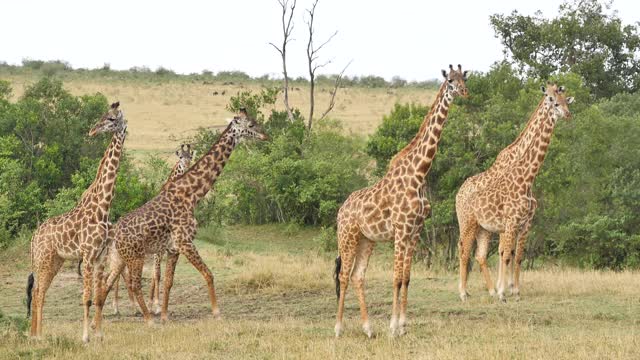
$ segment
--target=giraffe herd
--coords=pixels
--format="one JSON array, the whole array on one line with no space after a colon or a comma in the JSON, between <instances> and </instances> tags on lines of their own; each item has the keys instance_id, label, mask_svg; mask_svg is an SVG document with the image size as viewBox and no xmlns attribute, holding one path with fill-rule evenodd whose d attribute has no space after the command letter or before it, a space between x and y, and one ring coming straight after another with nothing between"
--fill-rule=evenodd
<instances>
[{"instance_id":1,"label":"giraffe herd","mask_svg":"<svg viewBox=\"0 0 640 360\"><path fill-rule=\"evenodd\" d=\"M39 226L31 241L30 253L33 272L29 276L27 290L27 308L31 318L31 337L41 337L45 295L53 279L66 259L80 260L82 269L83 342L88 342L91 327L96 338L102 338L102 313L107 295L114 288L114 312L118 311L117 294L119 277L124 279L132 302L137 302L146 323L154 324L149 306L165 323L168 319L168 306L177 260L181 254L198 270L207 285L213 318L220 317L212 272L200 256L193 241L197 230L197 222L194 215L196 205L211 190L237 144L245 139L267 140L267 136L243 108L239 111L207 153L190 166L195 155L188 144L176 152L178 161L158 194L144 205L120 218L116 224L109 223L109 212L114 193L115 181L126 136L127 122L118 102L112 105L88 134L110 133L113 138L102 158L94 181L71 211L49 219ZM346 293L349 282L353 281L359 303L363 332L370 338L373 333L367 310L364 283L368 262L377 242L393 241L394 253L390 331L391 336L404 335L407 325L407 307L412 258L431 206L426 196L427 176L434 160L442 133L455 98L469 96L466 84L468 72L449 64L449 71L442 70L443 82L430 109L414 138L392 160L385 175L371 186L353 192L339 209L337 217L338 256L336 260L335 277L338 302L335 330L336 337L341 336ZM459 294L461 301L467 300L468 265L473 246L477 244L475 255L489 293L504 303L506 287L519 300L520 268L526 240L537 206L532 190L532 185L543 163L557 119L572 117L568 107L573 101L562 86L549 84L542 88L542 99L519 136L501 152L489 169L466 180L456 195L456 210L460 232L459 249L460 271ZM486 261L492 233L499 233L498 253L499 257L498 279L494 288ZM141 280L145 258L152 255L155 261L148 308L142 295ZM161 307L159 300L161 258L167 253ZM93 322L88 321L92 304L95 308Z\"/></svg>"}]
</instances>

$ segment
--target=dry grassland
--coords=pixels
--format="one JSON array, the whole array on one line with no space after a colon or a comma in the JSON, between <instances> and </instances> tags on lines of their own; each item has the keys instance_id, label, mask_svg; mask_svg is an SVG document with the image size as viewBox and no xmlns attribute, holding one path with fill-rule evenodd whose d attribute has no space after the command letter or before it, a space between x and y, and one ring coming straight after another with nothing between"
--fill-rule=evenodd
<instances>
[{"instance_id":1,"label":"dry grassland","mask_svg":"<svg viewBox=\"0 0 640 360\"><path fill-rule=\"evenodd\" d=\"M129 122L129 135L126 146L136 154L142 154L152 152L172 152L181 139L191 134L199 127L223 125L233 115L225 109L230 97L244 90L260 91L260 86L254 83L227 85L219 84L204 84L200 82L172 81L160 83L108 80L102 81L69 79L64 82L65 88L75 95L102 93L111 101L120 100ZM395 103L413 102L430 104L435 94L433 90L411 88L389 89L345 88L338 91L335 108L329 116L343 121L346 129L354 133L367 135L372 133L381 122L383 115L388 114ZM309 96L308 87L294 86L294 90L290 92L290 104L300 109L305 117L308 116ZM35 82L37 78L7 75L2 78L11 82L14 90L14 99L22 95L26 86ZM329 102L331 87L319 87L317 91L316 104L316 116L324 111ZM275 108L284 109L281 93Z\"/></svg>"},{"instance_id":2,"label":"dry grassland","mask_svg":"<svg viewBox=\"0 0 640 360\"><path fill-rule=\"evenodd\" d=\"M419 262L413 268L410 294L408 335L394 339L387 337L391 303L391 247L385 243L376 248L367 275L367 296L375 334L374 339L367 339L360 329L357 301L352 288L348 291L344 335L335 340L333 330L336 303L332 278L333 254L318 253L317 230L305 230L287 235L282 226L232 227L222 231L200 230L198 248L215 275L223 316L222 320L211 319L205 284L200 275L182 258L179 263L170 303L170 323L148 327L124 298L120 316L112 315L107 305L104 341L94 341L86 346L81 343L80 281L69 262L54 281L45 306L44 339L30 341L21 330L0 328L0 358L162 359L167 358L192 359L212 358L235 359L477 359L578 359L618 358L637 359L640 355L640 275L636 272L601 272L554 268L524 272L523 299L517 303L510 298L507 304L499 304L483 292L479 273L474 271L470 280L471 300L463 304L457 298L457 277L453 273L429 271ZM24 288L28 271L26 243L0 255L0 307L6 316L24 317Z\"/></svg>"}]
</instances>

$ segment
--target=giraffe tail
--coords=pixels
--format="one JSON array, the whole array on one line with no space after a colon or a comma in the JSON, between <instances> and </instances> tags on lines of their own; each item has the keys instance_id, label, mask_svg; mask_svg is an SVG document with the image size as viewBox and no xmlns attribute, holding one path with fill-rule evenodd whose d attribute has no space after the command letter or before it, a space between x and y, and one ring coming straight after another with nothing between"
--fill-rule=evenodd
<instances>
[{"instance_id":1,"label":"giraffe tail","mask_svg":"<svg viewBox=\"0 0 640 360\"><path fill-rule=\"evenodd\" d=\"M27 306L27 318L30 317L31 313L32 293L34 285L34 275L35 274L31 273L28 277L28 281L26 290L27 300L26 304Z\"/></svg>"},{"instance_id":2,"label":"giraffe tail","mask_svg":"<svg viewBox=\"0 0 640 360\"><path fill-rule=\"evenodd\" d=\"M340 279L339 277L341 269L342 264L340 256L338 256L335 261L335 269L334 273L335 285L335 289L337 298L339 301L340 295Z\"/></svg>"}]
</instances>

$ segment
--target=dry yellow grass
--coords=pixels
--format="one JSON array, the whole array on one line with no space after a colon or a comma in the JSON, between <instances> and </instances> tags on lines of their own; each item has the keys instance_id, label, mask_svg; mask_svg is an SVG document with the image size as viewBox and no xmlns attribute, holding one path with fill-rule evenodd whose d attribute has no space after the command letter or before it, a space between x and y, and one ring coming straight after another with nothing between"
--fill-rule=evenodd
<instances>
[{"instance_id":1,"label":"dry yellow grass","mask_svg":"<svg viewBox=\"0 0 640 360\"><path fill-rule=\"evenodd\" d=\"M168 81L164 83L152 83L110 80L104 81L71 79L64 82L65 88L75 95L102 93L111 101L120 100L129 122L129 135L126 146L135 153L164 151L172 151L179 141L171 141L172 137L179 139L191 134L199 127L227 124L224 120L234 115L224 110L231 96L242 90L260 91L260 87L256 84L234 85L191 83L184 81ZM339 90L335 107L330 116L341 120L349 131L360 134L371 134L382 120L383 115L389 113L395 103L413 102L430 104L435 94L434 90L424 90L413 88L392 89L343 88ZM308 114L309 100L308 87L295 87L299 89L290 92L290 104L300 109L306 118ZM26 87L38 79L24 76L4 76L4 79L10 81L14 89L14 97L20 96ZM317 89L316 105L316 117L325 110L330 98L330 87L321 87ZM275 107L283 110L282 93ZM213 95L214 90L220 94Z\"/></svg>"},{"instance_id":2,"label":"dry yellow grass","mask_svg":"<svg viewBox=\"0 0 640 360\"><path fill-rule=\"evenodd\" d=\"M393 340L387 336L391 304L391 248L385 244L377 247L367 274L367 296L375 333L374 339L367 339L360 329L358 305L352 288L348 291L344 335L339 339L334 338L333 329L336 303L332 279L333 255L320 253L312 239L316 231L309 229L287 237L280 226L232 227L211 243L198 241L199 250L215 274L223 316L219 321L211 318L204 281L198 273L181 258L170 303L171 320L167 325L146 326L124 298L121 316L114 316L107 310L104 341L82 345L80 338L81 329L80 284L70 263L54 281L45 305L44 340L29 340L20 331L0 329L0 359L25 357L107 359L111 358L248 359L316 359L320 358L391 359L525 358L530 359L622 358L637 359L640 355L640 275L636 272L607 272L555 269L524 272L523 301L500 304L485 294L479 274L475 270L470 279L471 300L463 304L457 298L457 277L453 273L429 271L417 262L412 273L409 310L409 334ZM24 287L27 274L26 245L0 256L0 307L5 314L24 317Z\"/></svg>"}]
</instances>

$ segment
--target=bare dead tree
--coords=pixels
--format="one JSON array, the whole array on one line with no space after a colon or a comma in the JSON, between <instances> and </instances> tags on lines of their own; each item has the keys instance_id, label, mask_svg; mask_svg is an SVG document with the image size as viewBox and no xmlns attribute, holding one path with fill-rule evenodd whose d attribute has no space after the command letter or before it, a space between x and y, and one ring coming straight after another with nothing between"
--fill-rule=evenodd
<instances>
[{"instance_id":1,"label":"bare dead tree","mask_svg":"<svg viewBox=\"0 0 640 360\"><path fill-rule=\"evenodd\" d=\"M279 47L273 43L268 43L271 45L280 53L282 59L284 80L284 102L290 122L294 120L292 111L289 105L288 93L289 89L289 82L286 63L286 46L293 39L290 37L294 27L292 20L296 4L296 0L293 0L292 4L289 7L289 0L277 0L282 8L282 15L281 19L282 23L283 39L281 47ZM287 19L287 11L289 13Z\"/></svg>"},{"instance_id":2,"label":"bare dead tree","mask_svg":"<svg viewBox=\"0 0 640 360\"><path fill-rule=\"evenodd\" d=\"M352 59L342 70L338 75L335 80L334 87L331 93L331 96L329 104L327 108L320 118L319 121L323 120L329 112L331 112L335 105L335 98L338 90L342 82L342 80L344 73L348 67L352 62Z\"/></svg>"},{"instance_id":3,"label":"bare dead tree","mask_svg":"<svg viewBox=\"0 0 640 360\"><path fill-rule=\"evenodd\" d=\"M307 23L309 37L307 45L307 50L308 68L310 79L310 105L308 123L308 130L312 128L315 103L315 74L316 70L331 63L331 61L327 61L323 63L318 64L318 52L336 36L338 32L336 31L324 42L319 47L314 47L313 37L315 29L314 28L315 10L319 0L315 0L312 5L311 8L306 10L308 17Z\"/></svg>"}]
</instances>

